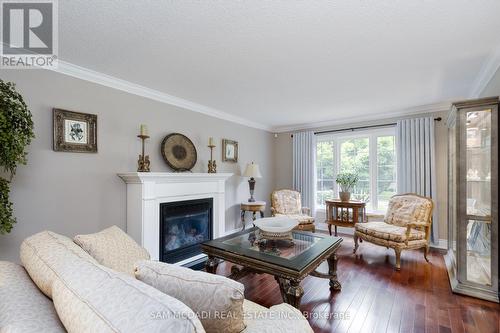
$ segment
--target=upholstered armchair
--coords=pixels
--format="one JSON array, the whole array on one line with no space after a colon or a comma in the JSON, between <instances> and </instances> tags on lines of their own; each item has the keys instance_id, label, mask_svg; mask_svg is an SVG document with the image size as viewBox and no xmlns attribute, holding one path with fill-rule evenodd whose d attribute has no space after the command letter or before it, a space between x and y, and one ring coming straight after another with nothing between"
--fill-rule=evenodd
<instances>
[{"instance_id":1,"label":"upholstered armchair","mask_svg":"<svg viewBox=\"0 0 500 333\"><path fill-rule=\"evenodd\" d=\"M272 192L271 197L271 212L272 216L281 217L287 217L298 220L299 224L295 229L315 232L314 218L311 215L311 209L307 207L302 207L300 192L292 190L284 189Z\"/></svg>"},{"instance_id":2,"label":"upholstered armchair","mask_svg":"<svg viewBox=\"0 0 500 333\"><path fill-rule=\"evenodd\" d=\"M429 240L431 231L433 204L431 199L414 194L408 193L409 194L396 195L392 197L389 203L387 212L383 222L375 222L359 223L355 224L354 240L355 244L354 252L355 254L359 246L358 241L360 239L382 246L394 249L396 257L396 270L400 270L400 259L402 250L415 249L424 248L424 258L428 263Z\"/></svg>"}]
</instances>

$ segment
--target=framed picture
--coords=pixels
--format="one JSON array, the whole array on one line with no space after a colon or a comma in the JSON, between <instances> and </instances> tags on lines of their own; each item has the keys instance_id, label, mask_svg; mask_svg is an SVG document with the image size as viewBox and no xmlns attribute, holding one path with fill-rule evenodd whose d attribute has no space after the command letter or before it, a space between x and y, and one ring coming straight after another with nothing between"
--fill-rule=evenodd
<instances>
[{"instance_id":1,"label":"framed picture","mask_svg":"<svg viewBox=\"0 0 500 333\"><path fill-rule=\"evenodd\" d=\"M223 154L222 159L223 162L231 162L236 163L238 160L238 142L231 140L226 139L222 139L222 150Z\"/></svg>"},{"instance_id":2,"label":"framed picture","mask_svg":"<svg viewBox=\"0 0 500 333\"><path fill-rule=\"evenodd\" d=\"M97 115L64 110L53 108L53 151L97 153Z\"/></svg>"}]
</instances>

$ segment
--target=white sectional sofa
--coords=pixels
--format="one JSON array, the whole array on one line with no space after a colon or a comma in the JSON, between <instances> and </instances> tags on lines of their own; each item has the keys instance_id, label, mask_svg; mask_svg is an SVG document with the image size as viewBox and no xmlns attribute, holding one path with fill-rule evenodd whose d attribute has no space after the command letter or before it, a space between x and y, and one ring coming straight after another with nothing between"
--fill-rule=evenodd
<instances>
[{"instance_id":1,"label":"white sectional sofa","mask_svg":"<svg viewBox=\"0 0 500 333\"><path fill-rule=\"evenodd\" d=\"M287 304L276 305L268 309L243 298L243 284L222 277L156 262L140 261L139 265L134 264L136 277L130 274L130 268L122 263L135 261L133 254L128 253L119 261L120 253L111 252L112 261L106 261L102 255L93 257L69 238L47 231L28 237L21 246L21 260L24 266L0 260L0 333L25 332L203 332L261 332L313 332L307 321L298 310ZM227 305L243 314L240 319L221 317L208 321L197 313L201 308L210 311ZM118 242L114 239L105 238L106 244L97 244L97 247L113 249ZM103 262L119 263L117 267L124 267L125 273L105 266ZM208 296L213 303L199 301ZM193 286L196 281L208 287ZM99 243L103 238L97 237Z\"/></svg>"}]
</instances>

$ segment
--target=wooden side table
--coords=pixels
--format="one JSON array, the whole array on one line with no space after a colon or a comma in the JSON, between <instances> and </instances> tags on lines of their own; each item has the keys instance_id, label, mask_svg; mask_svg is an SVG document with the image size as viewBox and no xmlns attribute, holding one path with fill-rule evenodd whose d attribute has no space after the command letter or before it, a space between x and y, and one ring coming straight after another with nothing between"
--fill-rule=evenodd
<instances>
[{"instance_id":1,"label":"wooden side table","mask_svg":"<svg viewBox=\"0 0 500 333\"><path fill-rule=\"evenodd\" d=\"M338 199L334 199L325 201L326 209L326 221L325 221L328 225L329 234L332 235L332 230L331 232L332 225L335 226L335 236L337 236L337 226L348 227L354 228L354 225L357 223L366 222L366 203L361 201L357 201L353 200L345 202Z\"/></svg>"},{"instance_id":2,"label":"wooden side table","mask_svg":"<svg viewBox=\"0 0 500 333\"><path fill-rule=\"evenodd\" d=\"M240 204L241 216L242 226L242 230L245 230L245 213L248 212L252 212L252 217L254 222L256 219L256 213L260 211L260 217L263 218L266 205L266 201L256 201L254 202L243 202Z\"/></svg>"}]
</instances>

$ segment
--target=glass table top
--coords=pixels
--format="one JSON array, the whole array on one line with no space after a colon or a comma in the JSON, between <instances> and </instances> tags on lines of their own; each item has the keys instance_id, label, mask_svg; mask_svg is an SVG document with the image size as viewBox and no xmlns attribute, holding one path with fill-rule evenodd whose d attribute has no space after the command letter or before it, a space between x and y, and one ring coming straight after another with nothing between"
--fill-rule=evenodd
<instances>
[{"instance_id":1,"label":"glass table top","mask_svg":"<svg viewBox=\"0 0 500 333\"><path fill-rule=\"evenodd\" d=\"M223 241L224 244L232 245L246 249L262 253L287 259L291 259L311 248L316 243L322 239L311 234L292 233L293 241L287 240L259 240L259 230L255 230Z\"/></svg>"},{"instance_id":2,"label":"glass table top","mask_svg":"<svg viewBox=\"0 0 500 333\"><path fill-rule=\"evenodd\" d=\"M334 237L323 234L299 231L292 231L292 240L267 240L260 237L260 230L255 227L230 235L202 243L202 248L214 248L218 250L223 250L227 257L236 256L245 256L254 259L258 259L265 262L282 266L292 269L301 270L333 247L339 246L342 240L340 237Z\"/></svg>"}]
</instances>

